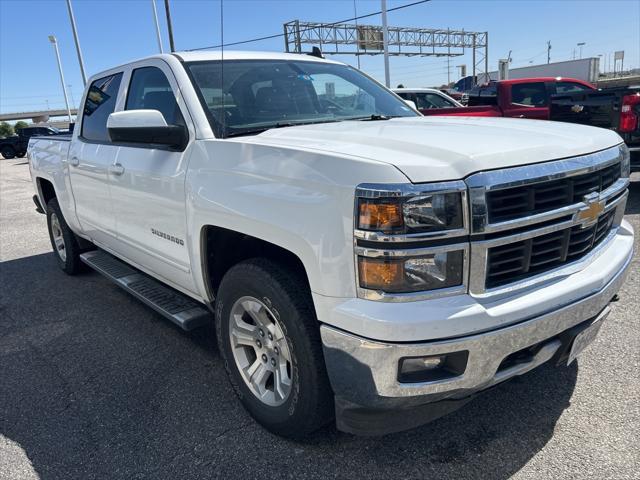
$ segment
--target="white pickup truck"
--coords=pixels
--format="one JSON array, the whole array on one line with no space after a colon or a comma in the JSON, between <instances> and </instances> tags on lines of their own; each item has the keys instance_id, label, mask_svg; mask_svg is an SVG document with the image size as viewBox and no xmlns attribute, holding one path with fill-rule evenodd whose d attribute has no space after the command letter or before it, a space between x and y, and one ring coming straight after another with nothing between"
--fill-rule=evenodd
<instances>
[{"instance_id":1,"label":"white pickup truck","mask_svg":"<svg viewBox=\"0 0 640 480\"><path fill-rule=\"evenodd\" d=\"M60 267L70 275L89 265L186 330L214 321L219 351L238 396L254 418L271 431L293 438L306 435L335 418L338 429L358 434L382 434L421 425L464 404L480 392L549 361L567 364L596 336L627 273L633 250L633 230L623 218L629 181L629 154L616 132L570 124L503 118L423 117L393 93L351 66L309 55L246 52L162 54L114 68L91 77L72 137L31 139L29 156L37 209L47 214L51 242Z\"/></svg>"}]
</instances>

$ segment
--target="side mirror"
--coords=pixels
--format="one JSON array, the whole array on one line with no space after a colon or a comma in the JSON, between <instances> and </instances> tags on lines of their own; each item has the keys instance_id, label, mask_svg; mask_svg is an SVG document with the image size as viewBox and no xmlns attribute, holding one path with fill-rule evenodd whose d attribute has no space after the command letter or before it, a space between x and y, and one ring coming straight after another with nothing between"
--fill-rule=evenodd
<instances>
[{"instance_id":1,"label":"side mirror","mask_svg":"<svg viewBox=\"0 0 640 480\"><path fill-rule=\"evenodd\" d=\"M179 150L183 149L186 145L188 140L188 134L185 127L177 125L167 125L164 117L159 110L130 110L111 113L108 118L107 127L111 141L115 143L125 143L155 145L163 145Z\"/></svg>"},{"instance_id":2,"label":"side mirror","mask_svg":"<svg viewBox=\"0 0 640 480\"><path fill-rule=\"evenodd\" d=\"M417 110L417 108L416 104L412 100L404 99L403 99L406 104L412 108L412 109Z\"/></svg>"}]
</instances>

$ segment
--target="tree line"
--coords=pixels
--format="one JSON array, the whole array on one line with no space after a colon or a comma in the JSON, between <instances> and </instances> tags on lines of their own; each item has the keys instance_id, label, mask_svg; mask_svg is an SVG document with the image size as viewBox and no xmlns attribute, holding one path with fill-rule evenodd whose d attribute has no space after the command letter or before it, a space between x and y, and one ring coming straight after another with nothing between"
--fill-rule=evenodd
<instances>
[{"instance_id":1,"label":"tree line","mask_svg":"<svg viewBox=\"0 0 640 480\"><path fill-rule=\"evenodd\" d=\"M28 126L27 122L19 121L12 125L7 122L0 122L0 138L8 137L17 134L18 130Z\"/></svg>"}]
</instances>

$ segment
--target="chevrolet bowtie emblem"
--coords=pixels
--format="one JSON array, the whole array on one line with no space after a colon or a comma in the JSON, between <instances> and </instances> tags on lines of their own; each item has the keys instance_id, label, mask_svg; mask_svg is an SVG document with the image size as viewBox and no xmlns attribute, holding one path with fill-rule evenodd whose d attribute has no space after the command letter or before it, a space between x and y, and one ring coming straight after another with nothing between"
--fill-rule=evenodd
<instances>
[{"instance_id":1,"label":"chevrolet bowtie emblem","mask_svg":"<svg viewBox=\"0 0 640 480\"><path fill-rule=\"evenodd\" d=\"M571 108L572 112L576 113L580 113L584 110L584 106L580 105L572 105Z\"/></svg>"},{"instance_id":2,"label":"chevrolet bowtie emblem","mask_svg":"<svg viewBox=\"0 0 640 480\"><path fill-rule=\"evenodd\" d=\"M584 197L584 202L587 203L587 207L582 209L576 213L576 220L583 222L584 225L589 225L596 222L600 214L604 211L605 207L605 202L600 200L598 194L593 193Z\"/></svg>"}]
</instances>

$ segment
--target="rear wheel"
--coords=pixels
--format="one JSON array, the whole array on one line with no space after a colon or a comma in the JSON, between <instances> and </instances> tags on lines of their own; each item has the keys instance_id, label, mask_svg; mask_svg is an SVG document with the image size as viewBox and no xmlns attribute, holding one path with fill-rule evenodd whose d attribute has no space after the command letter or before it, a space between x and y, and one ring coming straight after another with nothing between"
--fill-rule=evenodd
<instances>
[{"instance_id":1,"label":"rear wheel","mask_svg":"<svg viewBox=\"0 0 640 480\"><path fill-rule=\"evenodd\" d=\"M15 150L10 146L5 146L0 149L0 152L5 159L13 159L15 156Z\"/></svg>"},{"instance_id":2,"label":"rear wheel","mask_svg":"<svg viewBox=\"0 0 640 480\"><path fill-rule=\"evenodd\" d=\"M219 348L231 382L245 407L256 420L273 433L289 437L302 437L316 430L331 420L333 413L333 397L325 369L318 326L308 288L300 288L305 281L280 265L265 259L254 259L233 266L221 281L216 304L216 328Z\"/></svg>"},{"instance_id":3,"label":"rear wheel","mask_svg":"<svg viewBox=\"0 0 640 480\"><path fill-rule=\"evenodd\" d=\"M47 222L51 244L59 266L66 274L73 275L79 272L82 264L79 256L81 251L76 237L67 224L64 218L56 198L52 198L47 205Z\"/></svg>"},{"instance_id":4,"label":"rear wheel","mask_svg":"<svg viewBox=\"0 0 640 480\"><path fill-rule=\"evenodd\" d=\"M23 158L26 154L26 152L20 152L15 155L19 158Z\"/></svg>"}]
</instances>

